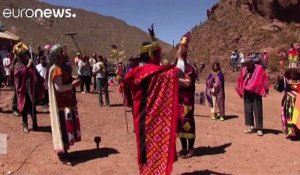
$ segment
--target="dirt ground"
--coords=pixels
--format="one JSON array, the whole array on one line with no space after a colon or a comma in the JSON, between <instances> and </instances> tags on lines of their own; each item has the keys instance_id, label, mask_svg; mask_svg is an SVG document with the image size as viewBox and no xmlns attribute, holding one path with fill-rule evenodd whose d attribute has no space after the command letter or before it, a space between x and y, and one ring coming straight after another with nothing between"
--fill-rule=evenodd
<instances>
[{"instance_id":1,"label":"dirt ground","mask_svg":"<svg viewBox=\"0 0 300 175\"><path fill-rule=\"evenodd\" d=\"M3 109L0 115L0 133L8 135L8 154L0 156L0 173L7 174L11 173L25 175L36 175L41 174L48 175L80 175L84 174L115 175L134 175L138 174L135 137L133 131L132 115L128 112L129 134L127 134L121 95L117 92L117 88L110 86L111 107L98 107L97 94L78 94L80 119L82 132L82 141L74 145L70 150L72 158L78 163L72 167L61 164L53 150L49 114L43 112L38 115L39 132L22 133L21 118L13 116L11 112L11 105L12 91L5 89L1 91L0 105ZM181 174L188 175L213 174L240 174L244 175L263 174L300 174L300 141L289 141L281 131L280 108L281 94L271 89L269 97L263 99L265 135L259 138L256 134L248 135L243 133L244 128L243 102L234 91L234 84L227 83L226 88L226 112L227 116L225 121L211 121L209 107L196 105L195 115L197 136L195 146L195 156L190 159L179 159L174 165L172 174L177 175ZM101 136L100 150L95 148L94 136ZM204 86L200 82L197 86L197 91L204 91ZM177 151L181 148L178 140L177 141ZM31 129L31 118L29 124Z\"/></svg>"}]
</instances>

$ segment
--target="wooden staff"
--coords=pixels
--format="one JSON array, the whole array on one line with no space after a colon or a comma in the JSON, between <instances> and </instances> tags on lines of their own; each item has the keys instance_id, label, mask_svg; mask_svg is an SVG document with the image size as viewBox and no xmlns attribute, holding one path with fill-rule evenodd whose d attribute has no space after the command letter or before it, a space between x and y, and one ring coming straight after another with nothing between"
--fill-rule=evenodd
<instances>
[{"instance_id":1,"label":"wooden staff","mask_svg":"<svg viewBox=\"0 0 300 175\"><path fill-rule=\"evenodd\" d=\"M127 111L125 105L125 97L124 92L122 92L123 104L124 111L125 115L125 120L126 124L127 134L129 134L128 122L127 117Z\"/></svg>"}]
</instances>

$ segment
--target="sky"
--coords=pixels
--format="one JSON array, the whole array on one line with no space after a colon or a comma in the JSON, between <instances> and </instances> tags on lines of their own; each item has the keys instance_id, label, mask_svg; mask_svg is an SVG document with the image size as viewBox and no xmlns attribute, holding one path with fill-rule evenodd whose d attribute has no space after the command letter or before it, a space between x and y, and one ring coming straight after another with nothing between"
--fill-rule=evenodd
<instances>
[{"instance_id":1,"label":"sky","mask_svg":"<svg viewBox=\"0 0 300 175\"><path fill-rule=\"evenodd\" d=\"M145 31L149 28L153 22L155 31L158 38L170 44L174 42L177 43L184 34L192 29L194 26L199 24L207 19L206 11L219 0L42 0L54 5L59 5L78 8L96 12L108 16L113 16L126 22L127 24L135 26Z\"/></svg>"}]
</instances>

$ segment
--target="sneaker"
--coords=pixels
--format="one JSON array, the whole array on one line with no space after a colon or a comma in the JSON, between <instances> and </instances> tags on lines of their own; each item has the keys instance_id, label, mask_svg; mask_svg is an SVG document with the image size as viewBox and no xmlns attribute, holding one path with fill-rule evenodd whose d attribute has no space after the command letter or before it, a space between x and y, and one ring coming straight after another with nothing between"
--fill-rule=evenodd
<instances>
[{"instance_id":1,"label":"sneaker","mask_svg":"<svg viewBox=\"0 0 300 175\"><path fill-rule=\"evenodd\" d=\"M224 121L225 120L224 116L221 116L220 119L220 121Z\"/></svg>"},{"instance_id":2,"label":"sneaker","mask_svg":"<svg viewBox=\"0 0 300 175\"><path fill-rule=\"evenodd\" d=\"M250 127L250 128L247 129L243 132L246 134L254 133L255 131L255 129Z\"/></svg>"},{"instance_id":3,"label":"sneaker","mask_svg":"<svg viewBox=\"0 0 300 175\"><path fill-rule=\"evenodd\" d=\"M218 118L218 116L216 115L214 115L210 118L213 120L219 119Z\"/></svg>"},{"instance_id":4,"label":"sneaker","mask_svg":"<svg viewBox=\"0 0 300 175\"><path fill-rule=\"evenodd\" d=\"M81 91L82 95L83 94L87 93L85 91Z\"/></svg>"},{"instance_id":5,"label":"sneaker","mask_svg":"<svg viewBox=\"0 0 300 175\"><path fill-rule=\"evenodd\" d=\"M260 130L257 131L257 136L263 136L263 132Z\"/></svg>"},{"instance_id":6,"label":"sneaker","mask_svg":"<svg viewBox=\"0 0 300 175\"><path fill-rule=\"evenodd\" d=\"M23 132L28 134L29 132L28 126L25 124L23 124Z\"/></svg>"},{"instance_id":7,"label":"sneaker","mask_svg":"<svg viewBox=\"0 0 300 175\"><path fill-rule=\"evenodd\" d=\"M20 116L20 113L18 111L14 111L13 114L13 115L18 116Z\"/></svg>"}]
</instances>

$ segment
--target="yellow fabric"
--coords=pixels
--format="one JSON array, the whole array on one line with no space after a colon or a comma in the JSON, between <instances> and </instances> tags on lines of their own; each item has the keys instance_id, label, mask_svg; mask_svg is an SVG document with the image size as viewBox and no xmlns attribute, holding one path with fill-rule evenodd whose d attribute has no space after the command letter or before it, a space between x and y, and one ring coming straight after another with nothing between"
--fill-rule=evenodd
<instances>
[{"instance_id":1,"label":"yellow fabric","mask_svg":"<svg viewBox=\"0 0 300 175\"><path fill-rule=\"evenodd\" d=\"M300 94L298 93L297 92L296 98L294 110L292 119L291 123L297 126L298 129L300 129L300 125L299 125L300 123L298 122L299 118L300 110Z\"/></svg>"},{"instance_id":2,"label":"yellow fabric","mask_svg":"<svg viewBox=\"0 0 300 175\"><path fill-rule=\"evenodd\" d=\"M195 138L195 134L187 133L179 133L178 136L180 138L184 138L191 139Z\"/></svg>"},{"instance_id":3,"label":"yellow fabric","mask_svg":"<svg viewBox=\"0 0 300 175\"><path fill-rule=\"evenodd\" d=\"M183 114L184 118L192 109L192 106L190 106L184 105L184 109Z\"/></svg>"},{"instance_id":4,"label":"yellow fabric","mask_svg":"<svg viewBox=\"0 0 300 175\"><path fill-rule=\"evenodd\" d=\"M299 58L297 57L299 56L295 55L290 54L288 57L288 60L293 63L297 63Z\"/></svg>"},{"instance_id":5,"label":"yellow fabric","mask_svg":"<svg viewBox=\"0 0 300 175\"><path fill-rule=\"evenodd\" d=\"M189 123L187 122L184 126L183 124L183 128L187 133L191 128L191 127Z\"/></svg>"},{"instance_id":6,"label":"yellow fabric","mask_svg":"<svg viewBox=\"0 0 300 175\"><path fill-rule=\"evenodd\" d=\"M49 104L50 116L52 135L53 141L53 145L56 152L64 152L64 148L62 138L62 134L60 128L59 114L59 110L57 106L55 91L53 80L54 73L61 69L54 65L50 68L49 73L48 83L49 91Z\"/></svg>"}]
</instances>

